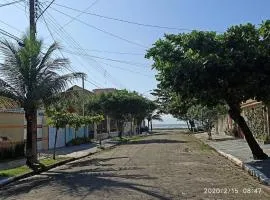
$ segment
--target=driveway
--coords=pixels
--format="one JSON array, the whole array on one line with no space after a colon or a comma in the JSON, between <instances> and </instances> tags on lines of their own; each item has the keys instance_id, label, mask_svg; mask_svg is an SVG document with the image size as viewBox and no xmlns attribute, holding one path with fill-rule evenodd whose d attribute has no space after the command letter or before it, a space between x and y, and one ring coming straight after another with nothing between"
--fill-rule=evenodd
<instances>
[{"instance_id":1,"label":"driveway","mask_svg":"<svg viewBox=\"0 0 270 200\"><path fill-rule=\"evenodd\" d=\"M172 131L166 131L156 135L145 137L144 139L131 144L122 145L110 150L106 150L102 152L75 162L64 165L42 174L13 183L0 190L0 199L26 199L33 200L40 199L44 200L51 199L79 200L88 199L102 200L107 199L117 200L121 199L126 200L143 199L162 199L166 200L175 199L238 199L252 199L270 199L269 189L259 183L247 174L227 160L216 153L207 146L198 141L194 136Z\"/></svg>"}]
</instances>

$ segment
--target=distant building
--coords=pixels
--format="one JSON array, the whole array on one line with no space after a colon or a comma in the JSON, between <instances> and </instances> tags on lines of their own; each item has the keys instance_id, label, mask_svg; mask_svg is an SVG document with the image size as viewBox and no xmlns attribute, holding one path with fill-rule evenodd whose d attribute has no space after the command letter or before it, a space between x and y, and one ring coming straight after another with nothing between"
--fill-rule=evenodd
<instances>
[{"instance_id":1,"label":"distant building","mask_svg":"<svg viewBox=\"0 0 270 200\"><path fill-rule=\"evenodd\" d=\"M65 91L85 91L83 92L87 93L91 95L94 94L94 93L86 89L84 89L81 87L77 85L75 85L70 88Z\"/></svg>"},{"instance_id":2,"label":"distant building","mask_svg":"<svg viewBox=\"0 0 270 200\"><path fill-rule=\"evenodd\" d=\"M116 89L114 88L102 88L98 89L94 89L93 92L95 94L107 93L116 91Z\"/></svg>"}]
</instances>

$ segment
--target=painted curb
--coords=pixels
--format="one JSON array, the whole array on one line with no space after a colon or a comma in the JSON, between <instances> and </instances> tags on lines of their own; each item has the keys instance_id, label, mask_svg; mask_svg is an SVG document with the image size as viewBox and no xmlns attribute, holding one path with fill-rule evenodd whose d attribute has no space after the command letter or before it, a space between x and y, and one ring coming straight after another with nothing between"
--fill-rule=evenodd
<instances>
[{"instance_id":1,"label":"painted curb","mask_svg":"<svg viewBox=\"0 0 270 200\"><path fill-rule=\"evenodd\" d=\"M264 174L255 168L250 165L245 163L239 159L230 154L224 152L216 149L214 147L207 143L204 144L206 144L212 148L220 155L226 158L241 168L249 174L254 177L261 183L265 185L270 186L270 179Z\"/></svg>"},{"instance_id":2,"label":"painted curb","mask_svg":"<svg viewBox=\"0 0 270 200\"><path fill-rule=\"evenodd\" d=\"M88 153L89 154L80 157L74 158L72 158L65 160L59 162L46 167L46 168L37 172L31 172L21 175L9 178L2 180L0 180L0 188L11 183L21 179L30 177L31 176L40 174L49 170L65 164L71 162L79 160L85 158L94 154L96 154L105 150L113 149L114 148L120 144L118 143L116 143L108 147L103 150L104 149L98 149L97 151Z\"/></svg>"}]
</instances>

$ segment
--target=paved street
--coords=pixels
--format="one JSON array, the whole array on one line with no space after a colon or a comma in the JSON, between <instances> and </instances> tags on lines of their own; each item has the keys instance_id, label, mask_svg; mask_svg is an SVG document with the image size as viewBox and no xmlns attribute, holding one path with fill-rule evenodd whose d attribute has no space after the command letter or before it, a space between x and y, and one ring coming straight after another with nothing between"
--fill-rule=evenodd
<instances>
[{"instance_id":1,"label":"paved street","mask_svg":"<svg viewBox=\"0 0 270 200\"><path fill-rule=\"evenodd\" d=\"M121 199L125 200L142 199L227 199L257 199L270 199L270 193L268 188L260 184L247 174L227 160L219 155L197 140L194 136L172 132L166 132L152 136L146 137L144 139L133 144L122 145L110 150L107 150L76 162L70 163L40 175L36 176L13 183L0 190L0 199L45 199L73 199L71 200L94 199L100 200L107 199Z\"/></svg>"}]
</instances>

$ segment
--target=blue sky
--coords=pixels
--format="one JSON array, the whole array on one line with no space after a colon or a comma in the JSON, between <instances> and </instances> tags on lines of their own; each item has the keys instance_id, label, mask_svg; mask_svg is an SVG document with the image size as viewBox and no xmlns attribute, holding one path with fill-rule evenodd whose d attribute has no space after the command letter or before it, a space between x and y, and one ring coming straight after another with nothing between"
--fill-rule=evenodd
<instances>
[{"instance_id":1,"label":"blue sky","mask_svg":"<svg viewBox=\"0 0 270 200\"><path fill-rule=\"evenodd\" d=\"M221 1L213 0L104 0L56 0L55 3L80 10L84 10L92 4L94 5L87 12L148 24L173 27L183 29L183 31L142 27L104 19L84 14L76 18L82 21L80 22L74 20L59 31L59 28L71 20L67 15L76 17L79 13L59 6L55 4L45 12L44 16L49 28L53 34L54 39L60 43L63 48L63 52L64 56L69 58L73 69L77 71L82 71L88 74L88 82L86 82L86 88L91 89L97 88L91 82L100 87L126 88L129 90L135 90L149 97L150 90L156 88L155 71L151 70L151 61L144 59L145 50L152 45L157 39L162 37L166 33L171 33L186 32L185 29L194 29L220 31L221 32L231 25L250 22L256 24L260 23L266 19L270 19L269 9L270 5L270 0L225 0ZM23 3L0 8L0 28L5 30L19 37L28 29L28 8ZM49 45L53 40L48 31L42 17L37 22L38 37L44 39L44 44ZM137 44L132 44L114 37L97 30L89 26L94 26L98 28L130 41ZM169 116L165 116L165 123L173 123L177 121ZM14 0L1 0L0 4L13 1ZM42 0L38 0L45 5L49 1ZM119 60L130 63L115 62L111 60ZM8 27L3 22L4 22L15 28ZM120 53L131 53L129 54L118 54ZM65 13L66 15L58 12L59 11Z\"/></svg>"}]
</instances>

